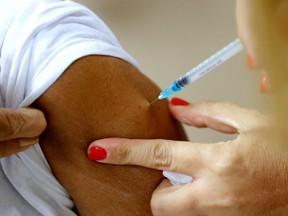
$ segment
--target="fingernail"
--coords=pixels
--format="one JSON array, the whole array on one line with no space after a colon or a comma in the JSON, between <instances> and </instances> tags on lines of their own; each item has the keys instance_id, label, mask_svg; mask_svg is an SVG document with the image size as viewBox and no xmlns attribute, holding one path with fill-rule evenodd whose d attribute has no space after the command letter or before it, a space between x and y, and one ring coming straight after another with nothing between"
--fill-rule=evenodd
<instances>
[{"instance_id":1,"label":"fingernail","mask_svg":"<svg viewBox=\"0 0 288 216\"><path fill-rule=\"evenodd\" d=\"M171 103L172 105L177 106L185 106L190 105L190 103L186 101L179 98L172 98Z\"/></svg>"},{"instance_id":2,"label":"fingernail","mask_svg":"<svg viewBox=\"0 0 288 216\"><path fill-rule=\"evenodd\" d=\"M250 54L248 53L246 53L246 62L247 66L249 69L253 69L254 67L253 59L252 58Z\"/></svg>"},{"instance_id":3,"label":"fingernail","mask_svg":"<svg viewBox=\"0 0 288 216\"><path fill-rule=\"evenodd\" d=\"M260 92L263 93L267 93L269 90L270 89L268 76L267 73L263 72L260 78L259 87Z\"/></svg>"},{"instance_id":4,"label":"fingernail","mask_svg":"<svg viewBox=\"0 0 288 216\"><path fill-rule=\"evenodd\" d=\"M89 160L102 160L106 158L107 157L107 153L106 150L101 147L97 146L94 146L90 148L89 151L88 156Z\"/></svg>"}]
</instances>

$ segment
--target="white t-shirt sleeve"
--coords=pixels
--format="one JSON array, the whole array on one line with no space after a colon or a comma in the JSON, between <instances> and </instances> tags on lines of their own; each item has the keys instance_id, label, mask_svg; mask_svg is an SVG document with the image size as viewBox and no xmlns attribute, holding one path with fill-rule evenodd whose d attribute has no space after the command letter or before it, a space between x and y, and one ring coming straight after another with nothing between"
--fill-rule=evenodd
<instances>
[{"instance_id":1,"label":"white t-shirt sleeve","mask_svg":"<svg viewBox=\"0 0 288 216\"><path fill-rule=\"evenodd\" d=\"M3 106L15 108L29 105L45 91L63 72L72 62L81 57L92 54L101 55L108 55L118 57L136 65L135 60L124 51L115 37L108 27L91 11L79 4L69 1L51 1L38 0L28 4L24 10L17 14L8 29L5 36L1 52L1 95Z\"/></svg>"},{"instance_id":2,"label":"white t-shirt sleeve","mask_svg":"<svg viewBox=\"0 0 288 216\"><path fill-rule=\"evenodd\" d=\"M5 23L0 30L0 46L1 50L0 61L0 107L16 108L30 105L54 83L71 63L84 56L91 55L108 55L123 59L137 67L135 60L124 51L110 29L95 14L85 7L72 1L48 0L0 0L2 13L5 9L11 12L0 15L1 22ZM74 204L66 191L54 177L39 145L36 145L23 152L1 159L0 191L4 191L1 187L11 186L10 193L0 196L0 212L5 212L5 215L18 215L19 209L29 206L31 207L31 215L35 215L35 211L42 215L75 215L72 210ZM14 196L21 196L26 203L21 206L21 202L17 202L12 209L10 201ZM15 3L20 5L13 9Z\"/></svg>"}]
</instances>

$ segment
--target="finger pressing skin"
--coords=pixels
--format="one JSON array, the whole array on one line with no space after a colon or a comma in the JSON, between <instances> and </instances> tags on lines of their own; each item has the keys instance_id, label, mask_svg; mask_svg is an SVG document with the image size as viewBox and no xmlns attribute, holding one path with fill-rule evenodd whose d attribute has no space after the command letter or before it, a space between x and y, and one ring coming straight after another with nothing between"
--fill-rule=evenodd
<instances>
[{"instance_id":1,"label":"finger pressing skin","mask_svg":"<svg viewBox=\"0 0 288 216\"><path fill-rule=\"evenodd\" d=\"M200 168L205 156L202 155L213 154L213 147L205 144L198 144L180 141L162 140L161 139L155 140L119 139L121 138L109 138L95 141L88 147L88 156L90 160L97 160L102 163L137 165L162 170L173 171L189 175L196 174L196 171ZM107 153L104 158L99 158L97 154L103 155L103 150ZM191 173L191 169L195 173Z\"/></svg>"},{"instance_id":2,"label":"finger pressing skin","mask_svg":"<svg viewBox=\"0 0 288 216\"><path fill-rule=\"evenodd\" d=\"M18 139L9 140L0 142L0 158L8 156L22 151L26 149L32 145L38 143L39 139L40 138L35 137L34 138Z\"/></svg>"},{"instance_id":3,"label":"finger pressing skin","mask_svg":"<svg viewBox=\"0 0 288 216\"><path fill-rule=\"evenodd\" d=\"M263 114L255 110L243 108L231 103L223 103L206 102L187 106L174 106L170 104L170 110L172 114L176 119L185 124L197 127L208 127L215 130L226 133L239 133L242 131L246 131L259 125L263 120Z\"/></svg>"},{"instance_id":4,"label":"finger pressing skin","mask_svg":"<svg viewBox=\"0 0 288 216\"><path fill-rule=\"evenodd\" d=\"M39 136L42 131L46 128L46 121L44 115L41 111L35 109L29 108L14 109L10 109L2 108L0 111L0 141L19 138L23 138L25 137L29 138Z\"/></svg>"}]
</instances>

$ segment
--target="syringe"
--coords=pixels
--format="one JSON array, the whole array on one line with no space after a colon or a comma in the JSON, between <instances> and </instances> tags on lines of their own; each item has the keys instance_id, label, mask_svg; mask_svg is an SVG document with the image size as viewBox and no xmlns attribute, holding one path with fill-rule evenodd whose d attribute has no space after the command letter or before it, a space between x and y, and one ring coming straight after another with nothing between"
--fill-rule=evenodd
<instances>
[{"instance_id":1,"label":"syringe","mask_svg":"<svg viewBox=\"0 0 288 216\"><path fill-rule=\"evenodd\" d=\"M181 90L187 85L197 80L220 65L243 49L243 47L240 41L240 39L236 39L207 59L203 62L199 64L198 65L176 80L167 88L161 92L157 99L152 102L151 104L159 100L164 99L168 97L176 92Z\"/></svg>"}]
</instances>

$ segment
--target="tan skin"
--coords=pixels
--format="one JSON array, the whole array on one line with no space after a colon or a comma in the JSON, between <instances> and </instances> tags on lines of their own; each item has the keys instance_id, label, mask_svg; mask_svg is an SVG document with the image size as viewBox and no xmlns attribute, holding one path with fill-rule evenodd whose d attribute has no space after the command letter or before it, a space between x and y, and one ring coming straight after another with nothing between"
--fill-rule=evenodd
<instances>
[{"instance_id":1,"label":"tan skin","mask_svg":"<svg viewBox=\"0 0 288 216\"><path fill-rule=\"evenodd\" d=\"M270 115L254 110L243 108L231 103L216 103L208 102L183 106L176 106L171 103L170 110L171 114L182 123L195 127L212 129L225 133L237 133L236 139L210 144L160 140L119 139L115 138L99 140L92 143L90 147L99 146L107 150L107 158L99 162L106 163L139 165L184 173L193 177L193 182L185 185L172 186L167 180L163 181L153 193L151 204L152 211L154 216L227 216L288 216L288 147L287 143L288 77L288 0L237 0L236 12L239 35L247 53L251 59L251 69L257 69L268 73L272 84L274 113Z\"/></svg>"},{"instance_id":2,"label":"tan skin","mask_svg":"<svg viewBox=\"0 0 288 216\"><path fill-rule=\"evenodd\" d=\"M47 128L41 137L40 144L55 176L68 192L73 200L79 215L97 215L122 216L151 215L150 200L153 191L163 178L161 172L146 168L97 164L88 160L86 151L89 143L96 139L111 137L146 138L186 139L182 129L170 116L167 101L163 101L152 106L148 103L153 100L160 91L155 85L134 67L125 61L113 57L97 56L89 56L81 59L72 64L52 86L32 105L43 111L47 119Z\"/></svg>"},{"instance_id":3,"label":"tan skin","mask_svg":"<svg viewBox=\"0 0 288 216\"><path fill-rule=\"evenodd\" d=\"M211 176L206 175L207 185L217 185L218 190L212 190L215 194L213 200L209 186L205 198L205 193L191 193L196 198L187 199L187 196L183 196L185 202L178 202L179 205L175 207L175 202L171 205L167 205L167 194L165 194L165 186L164 184L155 191L152 203L152 208L157 215L168 215L165 210L172 214L178 211L191 216L192 210L194 214L229 215L244 215L287 215L287 187L287 176L285 176L287 169L286 165L287 161L285 144L274 140L270 142L270 137L264 143L262 134L257 132L265 131L265 136L269 135L266 131L271 131L271 128L267 129L265 124L263 125L263 121L258 119L263 115L236 107L237 112L233 112L232 116L228 115L225 110L235 109L235 106L231 104L203 104L198 106L192 106L189 112L190 117L194 112L194 117L201 118L203 122L196 122L192 117L187 123L197 127L209 127L224 132L243 132L243 128L245 133L240 135L237 141L243 141L242 145L228 145L222 142L216 145L212 148L217 150L213 153L209 147L205 149L212 154L207 157L205 168L206 166L210 171L216 170L214 177L219 180L217 184L213 183ZM287 13L288 5L286 0L238 0L237 14L239 30L239 34L248 54L252 57L253 63L253 67L266 70L269 74L273 84L273 90L277 93L275 103L279 115L279 119L277 126L282 123L282 129L287 132L287 121L282 117L287 115L287 53L285 53L287 49ZM128 150L123 150L123 147L127 146L127 141L119 148L120 143L118 139L117 144L113 144L113 148L121 150L120 154L111 154L106 162L111 162L123 164L137 164L162 169L166 167L159 167L158 160L156 164L150 164L149 161L154 161L149 157L148 162L144 163L146 159L142 157L145 150L143 147L141 152L136 154L132 158L131 153L136 141L129 141L130 155L128 159L119 159L122 151L127 154ZM239 162L242 154L245 162L250 171L254 165L254 173L253 179L249 174L243 182L245 172L237 172L240 180L239 183L235 178L231 180L229 176L234 171L233 167L239 167ZM51 160L54 156L54 165L52 168L58 178L67 175L58 166L57 161L65 156L52 153L53 149L49 151L48 147L44 148L50 162L52 164ZM1 157L22 149L18 147L12 151L8 148L12 145L7 145L6 141L1 143ZM87 206L87 200L79 201L77 191L74 190L73 198L80 211L84 205L81 205L83 201ZM155 145L159 151L164 149L159 147L159 140L154 143L145 143L147 149L150 149L149 156L153 150ZM181 116L185 109L180 112L175 107L171 107L172 114L179 120L184 122ZM221 158L219 166L215 168L213 159L212 163L208 162L210 157L215 160L215 155ZM65 186L70 188L69 193L74 188L73 178L70 183L66 181ZM69 166L75 162L67 163L68 160L64 159L64 165L66 163L72 173L78 170ZM219 122L219 110L229 120L228 125L225 118ZM250 113L252 113L250 120L245 123L241 122ZM224 147L224 157L217 151L221 146ZM97 205L93 205L92 208L101 206L102 200ZM55 133L57 142L61 139L56 136L63 136ZM98 199L99 190L95 190L95 195ZM287 139L287 133L279 135ZM190 159L199 157L199 149L197 154ZM260 135L260 139L254 139L256 134ZM187 151L188 148L183 147L177 148ZM252 152L252 160L247 160ZM211 107L208 111L203 112L207 107ZM234 115L243 117L234 119ZM183 154L180 154L181 161L183 161ZM209 199L214 202L204 203ZM225 202L217 202L216 198ZM75 177L82 174L75 173ZM169 196L172 200L176 196ZM244 190L241 189L241 181L243 186ZM192 203L189 208L189 199ZM228 146L231 151L226 151ZM81 167L81 162L76 165ZM83 126L80 123L81 132ZM6 134L3 139L7 140ZM223 182L224 177L228 180ZM44 98L43 107L46 102ZM164 145L168 146L166 140ZM253 142L255 145L248 145ZM269 158L268 166L267 163L267 158ZM258 194L255 188L259 189ZM74 89L74 85L69 90ZM84 106L84 111L88 108ZM202 144L200 149L204 149ZM237 151L237 146L239 146L239 151ZM62 152L66 152L70 154L68 150ZM229 157L225 160L225 155ZM256 171L261 169L261 173ZM166 188L170 185L166 183ZM279 190L274 190L277 186ZM109 148L112 145L104 147ZM227 197L222 200L221 197ZM240 124L234 125L235 122ZM44 125L40 124L40 128ZM25 133L24 137L28 137ZM162 162L167 160L164 158ZM189 192L187 189L183 191ZM177 200L179 201L179 193ZM176 143L173 143L174 148ZM224 162L222 167L221 162ZM175 168L171 167L172 171ZM58 170L58 175L55 170ZM160 152L157 156L159 158ZM106 184L105 187L110 185ZM106 213L111 215L112 213Z\"/></svg>"}]
</instances>

